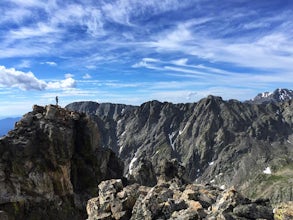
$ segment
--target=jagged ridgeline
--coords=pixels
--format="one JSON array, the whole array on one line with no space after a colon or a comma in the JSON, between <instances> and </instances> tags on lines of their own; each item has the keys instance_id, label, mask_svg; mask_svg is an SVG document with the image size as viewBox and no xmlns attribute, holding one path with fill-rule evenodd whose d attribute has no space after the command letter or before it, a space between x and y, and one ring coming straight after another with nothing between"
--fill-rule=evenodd
<instances>
[{"instance_id":1,"label":"jagged ridgeline","mask_svg":"<svg viewBox=\"0 0 293 220\"><path fill-rule=\"evenodd\" d=\"M153 219L180 219L181 213L186 217L203 219L207 216L214 217L227 215L247 219L272 217L272 209L267 200L250 200L238 195L238 191L250 198L269 198L273 205L285 201L292 201L293 163L293 102L289 96L279 96L289 91L275 90L279 95L273 97L287 97L278 101L267 102L268 94L263 95L265 101L240 102L236 100L223 101L220 97L210 96L196 103L176 104L155 101L147 102L139 106L134 106L119 104L87 102L77 102L69 105L64 109L54 105L32 107L33 111L25 114L12 131L0 139L0 219L84 219L88 217L93 219L138 219L142 216L149 216ZM290 203L282 205L279 213L285 213ZM255 215L251 215L251 210L256 210ZM88 216L85 211L88 203Z\"/></svg>"},{"instance_id":2,"label":"jagged ridgeline","mask_svg":"<svg viewBox=\"0 0 293 220\"><path fill-rule=\"evenodd\" d=\"M210 96L196 103L176 104L154 101L145 103L140 106L133 106L107 103L83 102L78 102L67 105L68 109L86 113L90 115L97 116L96 121L100 128L102 145L106 148L111 148L125 163L124 174L138 180L136 168L141 167L141 160L149 160L155 169L160 161L164 158L176 158L186 167L187 175L190 180L198 182L208 182L225 188L233 185L248 196L253 198L262 197L269 198L275 203L293 199L292 189L293 173L293 104L291 100L284 102L272 102L263 104L245 103L234 100L224 101L219 97ZM141 182L147 183L147 178ZM148 181L154 181L150 177Z\"/></svg>"}]
</instances>

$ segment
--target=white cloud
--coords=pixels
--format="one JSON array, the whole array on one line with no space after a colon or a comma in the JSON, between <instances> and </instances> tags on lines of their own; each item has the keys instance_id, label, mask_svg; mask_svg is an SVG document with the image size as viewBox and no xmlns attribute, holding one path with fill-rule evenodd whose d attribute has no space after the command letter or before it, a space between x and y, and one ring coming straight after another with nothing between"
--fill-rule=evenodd
<instances>
[{"instance_id":1,"label":"white cloud","mask_svg":"<svg viewBox=\"0 0 293 220\"><path fill-rule=\"evenodd\" d=\"M74 76L74 75L70 73L66 73L65 76L66 79L71 78L75 77Z\"/></svg>"},{"instance_id":2,"label":"white cloud","mask_svg":"<svg viewBox=\"0 0 293 220\"><path fill-rule=\"evenodd\" d=\"M41 23L42 22L38 23L34 26L30 27L23 27L19 29L10 31L9 36L10 38L16 40L33 38L38 37L42 37L51 35L52 36L61 31L61 30L56 27L52 26L48 25L50 24Z\"/></svg>"},{"instance_id":3,"label":"white cloud","mask_svg":"<svg viewBox=\"0 0 293 220\"><path fill-rule=\"evenodd\" d=\"M143 58L142 60L137 63L133 64L132 67L133 68L139 68L143 67L145 68L158 70L162 70L163 69L153 64L158 63L162 63L159 59L149 58Z\"/></svg>"},{"instance_id":4,"label":"white cloud","mask_svg":"<svg viewBox=\"0 0 293 220\"><path fill-rule=\"evenodd\" d=\"M87 73L81 78L86 79L91 79L92 78L90 74Z\"/></svg>"},{"instance_id":5,"label":"white cloud","mask_svg":"<svg viewBox=\"0 0 293 220\"><path fill-rule=\"evenodd\" d=\"M72 78L67 78L64 80L53 82L49 82L47 85L47 89L63 89L72 88L76 86L76 81Z\"/></svg>"},{"instance_id":6,"label":"white cloud","mask_svg":"<svg viewBox=\"0 0 293 220\"><path fill-rule=\"evenodd\" d=\"M52 61L48 61L43 63L46 64L50 66L57 66L57 63Z\"/></svg>"},{"instance_id":7,"label":"white cloud","mask_svg":"<svg viewBox=\"0 0 293 220\"><path fill-rule=\"evenodd\" d=\"M18 71L13 68L7 68L3 66L0 66L0 84L4 86L11 87L16 87L23 90L44 90L46 87L46 83L42 80L37 79L32 72L27 72L27 73L20 71Z\"/></svg>"},{"instance_id":8,"label":"white cloud","mask_svg":"<svg viewBox=\"0 0 293 220\"><path fill-rule=\"evenodd\" d=\"M277 69L292 73L293 65L292 61L293 57L293 46L291 34L286 33L286 30L277 30L262 34L249 39L245 38L237 37L232 40L228 38L224 38L217 36L211 36L205 33L197 32L193 29L192 25L187 25L185 21L174 29L168 30L160 33L156 36L154 41L146 42L145 41L144 46L156 49L156 51L162 54L174 52L178 52L195 57L195 59L201 58L210 62L224 62L233 65L251 68L256 68L266 70L270 69L273 71ZM177 64L184 64L182 59L182 62Z\"/></svg>"},{"instance_id":9,"label":"white cloud","mask_svg":"<svg viewBox=\"0 0 293 220\"><path fill-rule=\"evenodd\" d=\"M64 80L52 82L48 82L48 83L35 77L35 75L31 72L24 72L16 70L13 68L7 68L4 66L0 66L0 85L4 87L14 87L18 88L22 90L35 90L56 89L62 89L71 88L75 87L76 83L76 82L72 77L72 76L67 78Z\"/></svg>"},{"instance_id":10,"label":"white cloud","mask_svg":"<svg viewBox=\"0 0 293 220\"><path fill-rule=\"evenodd\" d=\"M17 68L27 68L31 67L31 61L29 60L22 60L20 64L17 65Z\"/></svg>"},{"instance_id":11,"label":"white cloud","mask_svg":"<svg viewBox=\"0 0 293 220\"><path fill-rule=\"evenodd\" d=\"M133 26L134 24L134 18L138 16L144 15L145 13L149 13L154 15L159 13L166 12L171 10L185 7L186 3L176 0L163 0L159 1L155 0L142 1L138 0L119 0L112 3L107 3L102 6L102 10L105 15L107 19L121 24Z\"/></svg>"},{"instance_id":12,"label":"white cloud","mask_svg":"<svg viewBox=\"0 0 293 220\"><path fill-rule=\"evenodd\" d=\"M173 71L178 72L189 73L194 74L198 76L207 76L207 73L206 73L199 71L191 69L181 68L179 67L165 66L164 69Z\"/></svg>"},{"instance_id":13,"label":"white cloud","mask_svg":"<svg viewBox=\"0 0 293 220\"><path fill-rule=\"evenodd\" d=\"M40 0L25 0L27 1L19 0L10 0L10 2L11 2L17 5L17 6L30 7L43 7L45 6L45 2Z\"/></svg>"},{"instance_id":14,"label":"white cloud","mask_svg":"<svg viewBox=\"0 0 293 220\"><path fill-rule=\"evenodd\" d=\"M183 59L174 60L170 63L172 63L176 65L183 66L187 65L188 59L186 58L181 58Z\"/></svg>"}]
</instances>

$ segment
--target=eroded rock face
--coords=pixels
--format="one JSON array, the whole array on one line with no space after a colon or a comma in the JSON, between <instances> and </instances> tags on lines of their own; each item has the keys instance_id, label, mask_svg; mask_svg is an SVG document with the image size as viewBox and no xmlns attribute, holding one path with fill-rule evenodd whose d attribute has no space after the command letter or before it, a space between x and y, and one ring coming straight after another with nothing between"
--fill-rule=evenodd
<instances>
[{"instance_id":1,"label":"eroded rock face","mask_svg":"<svg viewBox=\"0 0 293 220\"><path fill-rule=\"evenodd\" d=\"M60 219L80 219L84 217L86 201L98 192L97 184L103 180L114 178L122 178L123 166L112 151L101 147L100 133L98 125L85 115L79 113L68 111L54 105L50 105L45 107L37 106L33 106L33 111L26 114L16 125L15 129L6 136L0 140L0 210L4 210L12 219L51 218Z\"/></svg>"},{"instance_id":2,"label":"eroded rock face","mask_svg":"<svg viewBox=\"0 0 293 220\"><path fill-rule=\"evenodd\" d=\"M209 185L192 184L182 185L173 180L155 185L154 187L144 187L137 184L129 185L123 188L121 180L117 179L102 182L99 186L99 197L89 200L87 206L88 220L104 219L130 219L134 220L139 219L147 219L149 220L156 219L217 219L221 220L236 219L266 219L273 220L273 208L265 201L252 201L244 197L233 188L225 190Z\"/></svg>"},{"instance_id":3,"label":"eroded rock face","mask_svg":"<svg viewBox=\"0 0 293 220\"><path fill-rule=\"evenodd\" d=\"M144 103L140 106L131 106L116 104L101 104L90 102L71 103L67 108L99 116L102 120L97 120L103 134L101 140L103 146L110 148L125 162L125 174L128 175L135 171L136 167L141 159L145 159L151 162L152 166L156 170L162 160L175 158L185 166L189 180L201 183L210 183L225 187L236 186L247 196L269 198L276 203L293 200L292 193L293 188L289 181L293 176L293 100L263 104L253 104L240 102L236 100L223 101L221 97L209 96L196 103L176 104L154 101ZM269 168L271 173L263 172Z\"/></svg>"}]
</instances>

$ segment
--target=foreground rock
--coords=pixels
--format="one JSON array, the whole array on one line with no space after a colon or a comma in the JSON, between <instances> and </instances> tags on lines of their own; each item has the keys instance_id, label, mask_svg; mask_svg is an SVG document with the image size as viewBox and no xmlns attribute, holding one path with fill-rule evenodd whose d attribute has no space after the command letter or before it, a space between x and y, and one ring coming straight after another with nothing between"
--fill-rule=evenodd
<instances>
[{"instance_id":1,"label":"foreground rock","mask_svg":"<svg viewBox=\"0 0 293 220\"><path fill-rule=\"evenodd\" d=\"M89 118L86 115L68 111L57 106L50 105L45 107L38 106L34 106L32 112L26 114L16 125L15 129L9 133L6 137L0 139L0 216L6 216L10 219L84 219L86 216L85 209L87 200L98 193L97 184L103 180L114 178L122 178L123 168L122 164L111 150L101 148L99 127Z\"/></svg>"},{"instance_id":2,"label":"foreground rock","mask_svg":"<svg viewBox=\"0 0 293 220\"><path fill-rule=\"evenodd\" d=\"M99 197L93 198L89 200L87 206L88 220L125 219L144 219L148 220L155 219L191 219L216 219L220 220L247 219L273 219L273 210L266 200L252 201L244 197L233 188L225 190L210 185L190 184L184 185L178 184L178 181L173 179L167 182L162 182L152 187L141 186L137 184L134 184L123 187L121 179L113 179L99 183Z\"/></svg>"},{"instance_id":3,"label":"foreground rock","mask_svg":"<svg viewBox=\"0 0 293 220\"><path fill-rule=\"evenodd\" d=\"M130 220L143 219L149 220L156 219L188 219L230 220L237 219L273 219L273 210L268 201L269 200L260 200L252 201L244 197L233 188L225 190L209 184L204 185L200 184L190 184L186 178L185 169L177 160L165 160L161 161L156 173L157 184L153 186L145 186L136 183L124 186L121 179L113 179L101 182L99 185L99 192L98 196L89 200L87 206L88 220L101 220L112 219L121 220L132 219ZM136 164L140 165L141 161Z\"/></svg>"},{"instance_id":4,"label":"foreground rock","mask_svg":"<svg viewBox=\"0 0 293 220\"><path fill-rule=\"evenodd\" d=\"M274 216L275 220L289 220L293 219L293 201L289 201L291 202L287 202L279 204L274 210Z\"/></svg>"}]
</instances>

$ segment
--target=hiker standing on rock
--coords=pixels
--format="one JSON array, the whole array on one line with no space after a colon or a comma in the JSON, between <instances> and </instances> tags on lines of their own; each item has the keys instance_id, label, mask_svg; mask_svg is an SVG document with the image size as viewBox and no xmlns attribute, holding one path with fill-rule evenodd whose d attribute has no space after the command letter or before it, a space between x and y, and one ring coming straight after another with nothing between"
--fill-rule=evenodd
<instances>
[{"instance_id":1,"label":"hiker standing on rock","mask_svg":"<svg viewBox=\"0 0 293 220\"><path fill-rule=\"evenodd\" d=\"M56 99L56 106L58 106L59 99L57 95L55 99Z\"/></svg>"}]
</instances>

